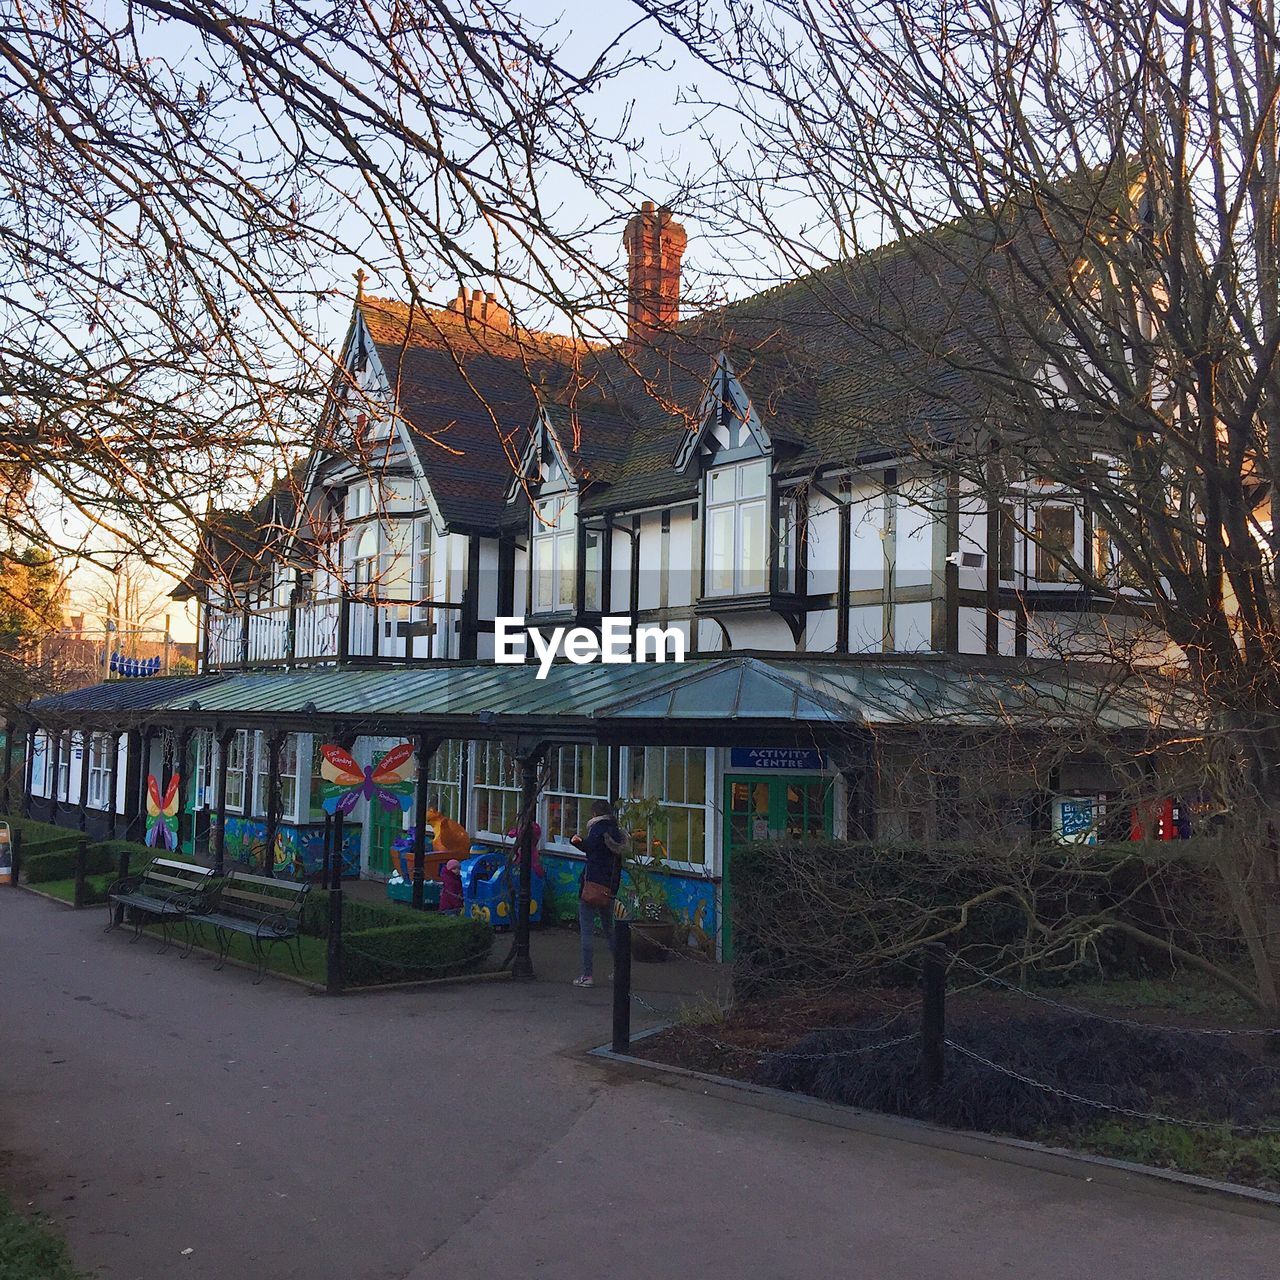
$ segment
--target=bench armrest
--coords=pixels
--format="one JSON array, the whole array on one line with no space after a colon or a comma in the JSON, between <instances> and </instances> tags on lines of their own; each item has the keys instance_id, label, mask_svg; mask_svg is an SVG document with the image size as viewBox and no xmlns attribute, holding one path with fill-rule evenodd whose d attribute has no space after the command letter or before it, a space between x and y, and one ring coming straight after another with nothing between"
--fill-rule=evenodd
<instances>
[{"instance_id":1,"label":"bench armrest","mask_svg":"<svg viewBox=\"0 0 1280 1280\"><path fill-rule=\"evenodd\" d=\"M132 875L117 879L107 887L107 897L134 892L141 886L143 877L139 875Z\"/></svg>"},{"instance_id":2,"label":"bench armrest","mask_svg":"<svg viewBox=\"0 0 1280 1280\"><path fill-rule=\"evenodd\" d=\"M279 938L291 936L299 931L299 912L283 912L264 917L258 924L258 936L270 935Z\"/></svg>"}]
</instances>

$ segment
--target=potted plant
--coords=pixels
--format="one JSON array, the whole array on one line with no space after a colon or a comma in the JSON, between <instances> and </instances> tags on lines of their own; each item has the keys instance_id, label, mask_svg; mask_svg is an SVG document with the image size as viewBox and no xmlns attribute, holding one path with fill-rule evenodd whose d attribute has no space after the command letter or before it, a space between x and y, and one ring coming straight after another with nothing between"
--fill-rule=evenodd
<instances>
[{"instance_id":1,"label":"potted plant","mask_svg":"<svg viewBox=\"0 0 1280 1280\"><path fill-rule=\"evenodd\" d=\"M630 845L623 862L624 877L618 896L630 921L633 959L646 962L666 961L674 948L676 925L667 897L663 872L667 859L666 851L661 841L651 838L650 833L661 817L661 805L655 799L628 800L620 809L620 825L630 836Z\"/></svg>"}]
</instances>

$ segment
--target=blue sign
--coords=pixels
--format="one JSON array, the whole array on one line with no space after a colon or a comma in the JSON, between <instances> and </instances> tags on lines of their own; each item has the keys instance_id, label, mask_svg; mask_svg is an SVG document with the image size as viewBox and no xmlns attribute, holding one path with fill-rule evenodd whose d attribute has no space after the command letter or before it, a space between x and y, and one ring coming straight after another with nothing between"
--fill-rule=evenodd
<instances>
[{"instance_id":1,"label":"blue sign","mask_svg":"<svg viewBox=\"0 0 1280 1280\"><path fill-rule=\"evenodd\" d=\"M816 749L796 748L731 748L731 767L796 771L821 771L825 768L822 752Z\"/></svg>"}]
</instances>

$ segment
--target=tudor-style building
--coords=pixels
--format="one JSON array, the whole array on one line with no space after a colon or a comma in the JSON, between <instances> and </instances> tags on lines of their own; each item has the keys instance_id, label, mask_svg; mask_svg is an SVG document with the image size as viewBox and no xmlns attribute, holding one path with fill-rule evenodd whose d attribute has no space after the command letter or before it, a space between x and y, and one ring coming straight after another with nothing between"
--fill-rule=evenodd
<instances>
[{"instance_id":1,"label":"tudor-style building","mask_svg":"<svg viewBox=\"0 0 1280 1280\"><path fill-rule=\"evenodd\" d=\"M1129 590L1082 506L1028 475L1008 475L999 506L923 457L919 442L966 448L982 425L954 386L932 399L900 390L884 349L840 314L890 293L947 313L966 304L912 285L913 255L886 249L817 286L810 279L680 322L678 313L685 232L668 212L646 204L626 228L632 291L626 342L607 348L519 330L491 295L465 293L438 311L359 294L313 453L252 510L212 519L200 562L178 594L199 599L200 673L185 685L163 682L35 707L27 793L47 810L69 805L88 826L137 822L141 779L189 760L184 796L198 834L212 821L220 854L246 857L274 847L277 867L315 868L324 830L314 779L318 743L344 737L365 763L409 733L431 738L420 781L481 840L504 841L519 808L518 743L537 743L546 860L567 894L578 870L569 840L597 797L656 799L676 902L703 936L715 936L732 849L767 834L854 834L922 838L941 833L935 805L891 800L893 759L873 752L875 727L969 722L1026 701L1028 673L1062 690L1064 649L1086 654L1095 625L1126 626ZM608 614L679 629L694 668L563 670L541 685L530 668L493 668L494 617L516 615L535 625L592 625ZM403 822L363 803L345 832L348 871L385 876ZM1105 769L1084 761L1041 786L1098 797L1108 790ZM1065 565L1093 562L1115 590L1091 597ZM1050 803L1019 809L1052 821ZM933 705L941 681L951 712Z\"/></svg>"}]
</instances>

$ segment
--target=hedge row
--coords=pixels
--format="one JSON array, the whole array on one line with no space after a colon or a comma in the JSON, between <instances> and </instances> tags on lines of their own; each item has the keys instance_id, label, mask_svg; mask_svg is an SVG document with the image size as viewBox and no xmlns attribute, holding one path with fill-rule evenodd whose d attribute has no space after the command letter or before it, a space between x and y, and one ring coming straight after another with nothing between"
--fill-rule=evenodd
<instances>
[{"instance_id":1,"label":"hedge row","mask_svg":"<svg viewBox=\"0 0 1280 1280\"><path fill-rule=\"evenodd\" d=\"M493 931L487 922L470 918L437 916L424 919L417 912L417 923L378 927L350 932L343 928L343 979L354 986L447 977L474 967L487 956L492 945Z\"/></svg>"},{"instance_id":2,"label":"hedge row","mask_svg":"<svg viewBox=\"0 0 1280 1280\"><path fill-rule=\"evenodd\" d=\"M75 873L76 840L69 845L42 852L35 852L36 846L24 846L22 858L22 873L26 883L36 884L73 878ZM97 874L112 872L118 867L120 854L129 851L131 871L138 871L158 853L155 849L124 840L110 840L86 843L86 873ZM181 861L190 861L186 854L166 853L161 856Z\"/></svg>"},{"instance_id":3,"label":"hedge row","mask_svg":"<svg viewBox=\"0 0 1280 1280\"><path fill-rule=\"evenodd\" d=\"M383 903L358 900L344 894L343 913L343 925L344 935L376 928L417 925L436 919L451 920L455 917L425 916L408 906L390 902ZM329 892L313 886L305 899L302 921L302 932L320 937L328 936Z\"/></svg>"}]
</instances>

